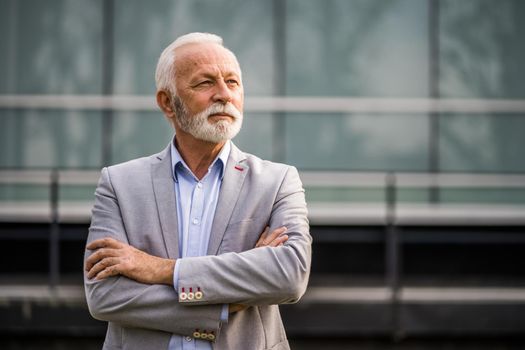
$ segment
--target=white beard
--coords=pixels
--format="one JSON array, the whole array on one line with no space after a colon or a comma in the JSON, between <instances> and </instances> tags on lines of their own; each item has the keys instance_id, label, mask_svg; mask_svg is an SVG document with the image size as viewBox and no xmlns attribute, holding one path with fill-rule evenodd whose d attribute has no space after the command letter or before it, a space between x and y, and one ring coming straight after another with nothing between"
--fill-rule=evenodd
<instances>
[{"instance_id":1,"label":"white beard","mask_svg":"<svg viewBox=\"0 0 525 350\"><path fill-rule=\"evenodd\" d=\"M190 117L186 106L180 98L175 96L173 106L176 112L176 123L183 131L198 139L209 142L218 143L234 138L241 129L243 117L242 113L234 106L230 103L224 104L217 102L213 104L204 110ZM224 113L233 117L233 121L225 120L220 120L216 122L209 122L208 117L218 113Z\"/></svg>"}]
</instances>

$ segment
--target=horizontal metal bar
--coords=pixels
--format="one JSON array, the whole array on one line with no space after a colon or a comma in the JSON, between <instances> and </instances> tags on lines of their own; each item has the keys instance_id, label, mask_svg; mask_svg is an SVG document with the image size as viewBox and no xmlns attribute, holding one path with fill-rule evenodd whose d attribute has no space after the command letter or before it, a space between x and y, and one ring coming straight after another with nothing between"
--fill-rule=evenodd
<instances>
[{"instance_id":1,"label":"horizontal metal bar","mask_svg":"<svg viewBox=\"0 0 525 350\"><path fill-rule=\"evenodd\" d=\"M2 285L0 289L0 303L5 303L17 301L40 302L63 303L86 304L84 289L82 285L75 286L66 286L64 285L53 288L47 285Z\"/></svg>"},{"instance_id":2,"label":"horizontal metal bar","mask_svg":"<svg viewBox=\"0 0 525 350\"><path fill-rule=\"evenodd\" d=\"M51 170L0 170L0 184L20 184L43 185L49 185L51 178Z\"/></svg>"},{"instance_id":3,"label":"horizontal metal bar","mask_svg":"<svg viewBox=\"0 0 525 350\"><path fill-rule=\"evenodd\" d=\"M525 225L525 205L514 205L467 203L469 204L397 204L394 220L394 224L398 225L413 226L423 225L442 226L448 226L455 225L460 226L483 225Z\"/></svg>"},{"instance_id":4,"label":"horizontal metal bar","mask_svg":"<svg viewBox=\"0 0 525 350\"><path fill-rule=\"evenodd\" d=\"M404 287L400 288L399 301L403 303L511 303L516 302L520 303L525 302L525 288L484 287ZM383 303L389 303L391 296L391 290L386 287L371 287L367 288L359 287L309 287L306 293L300 303L316 303L335 304L372 302Z\"/></svg>"},{"instance_id":5,"label":"horizontal metal bar","mask_svg":"<svg viewBox=\"0 0 525 350\"><path fill-rule=\"evenodd\" d=\"M458 303L465 303L492 302L496 303L519 302L525 302L525 288L511 288L495 287L491 288L487 287L471 287L467 288L451 287L425 287L411 288L407 287L401 289L400 298L402 301L409 302Z\"/></svg>"},{"instance_id":6,"label":"horizontal metal bar","mask_svg":"<svg viewBox=\"0 0 525 350\"><path fill-rule=\"evenodd\" d=\"M309 287L302 299L301 303L344 303L367 302L390 302L392 293L390 289L386 287Z\"/></svg>"},{"instance_id":7,"label":"horizontal metal bar","mask_svg":"<svg viewBox=\"0 0 525 350\"><path fill-rule=\"evenodd\" d=\"M0 184L21 184L44 185L50 185L51 177L52 170L0 170ZM97 183L101 172L97 170L59 170L58 172L59 176L58 181L60 185L93 185Z\"/></svg>"},{"instance_id":8,"label":"horizontal metal bar","mask_svg":"<svg viewBox=\"0 0 525 350\"><path fill-rule=\"evenodd\" d=\"M460 205L456 204L403 204L397 205L395 214L393 218L396 225L413 226L423 225L441 226L454 225L461 226L484 225L525 225L525 205L490 205L473 203ZM308 203L309 219L312 225L340 226L345 225L382 226L387 224L387 213L384 203L311 202ZM0 201L0 222L48 222L52 219L48 201ZM93 201L67 201L63 200L59 202L59 222L64 223L89 223Z\"/></svg>"},{"instance_id":9,"label":"horizontal metal bar","mask_svg":"<svg viewBox=\"0 0 525 350\"><path fill-rule=\"evenodd\" d=\"M525 112L525 99L443 99L421 98L366 98L344 97L298 96L293 97L287 96L273 97L256 96L245 98L245 110L249 112L282 112L321 113L387 113L392 114L401 113L405 114L452 113L480 114L487 113L515 113L520 114ZM0 108L23 109L97 110L108 109L122 111L159 111L154 95L0 95Z\"/></svg>"},{"instance_id":10,"label":"horizontal metal bar","mask_svg":"<svg viewBox=\"0 0 525 350\"><path fill-rule=\"evenodd\" d=\"M464 188L525 188L525 174L487 174L465 173L396 173L396 187L434 187L453 188L457 187Z\"/></svg>"},{"instance_id":11,"label":"horizontal metal bar","mask_svg":"<svg viewBox=\"0 0 525 350\"><path fill-rule=\"evenodd\" d=\"M525 188L525 174L509 174L505 173L493 174L469 173L394 173L396 177L396 188L423 188L427 187L460 188ZM336 187L379 188L385 188L387 173L379 172L325 171L300 171L302 182L307 187L321 187L332 188ZM49 184L51 170L33 170L0 170L0 183L26 184ZM59 170L59 184L74 184L83 185L96 184L100 175L100 170L66 170Z\"/></svg>"},{"instance_id":12,"label":"horizontal metal bar","mask_svg":"<svg viewBox=\"0 0 525 350\"><path fill-rule=\"evenodd\" d=\"M312 187L374 187L374 188L386 186L386 180L387 174L378 172L373 173L355 172L348 172L340 171L342 172L319 171L300 171L301 180L305 186Z\"/></svg>"},{"instance_id":13,"label":"horizontal metal bar","mask_svg":"<svg viewBox=\"0 0 525 350\"><path fill-rule=\"evenodd\" d=\"M395 173L397 188L427 188L432 187L455 188L521 188L525 189L525 174L510 174L504 173L492 174L470 173ZM300 171L302 181L305 186L310 187L376 187L381 188L386 187L386 183L387 173L378 172L374 173L347 172L313 171Z\"/></svg>"},{"instance_id":14,"label":"horizontal metal bar","mask_svg":"<svg viewBox=\"0 0 525 350\"><path fill-rule=\"evenodd\" d=\"M96 170L61 170L59 173L59 184L64 185L93 185L97 183L99 179L100 175L100 171Z\"/></svg>"},{"instance_id":15,"label":"horizontal metal bar","mask_svg":"<svg viewBox=\"0 0 525 350\"><path fill-rule=\"evenodd\" d=\"M401 302L414 303L498 303L525 302L525 288L512 287L402 287L399 296ZM320 303L333 304L377 302L389 303L391 298L391 290L387 287L332 287L309 287L300 303ZM68 302L85 303L84 287L80 286L59 286L53 289L46 285L3 285L0 289L0 303L16 301L55 302Z\"/></svg>"}]
</instances>

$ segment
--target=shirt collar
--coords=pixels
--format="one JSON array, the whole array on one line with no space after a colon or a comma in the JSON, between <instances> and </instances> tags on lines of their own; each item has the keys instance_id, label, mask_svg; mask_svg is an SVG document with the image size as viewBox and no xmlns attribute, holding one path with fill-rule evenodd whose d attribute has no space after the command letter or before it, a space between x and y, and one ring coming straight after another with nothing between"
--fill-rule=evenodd
<instances>
[{"instance_id":1,"label":"shirt collar","mask_svg":"<svg viewBox=\"0 0 525 350\"><path fill-rule=\"evenodd\" d=\"M220 166L219 176L222 181L224 174L224 172L231 149L231 141L228 139L216 158L211 164L209 169L211 169L217 162L217 166ZM175 182L178 182L178 178L176 168L177 165L180 164L186 168L191 173L190 169L184 161L182 157L179 152L175 146L175 135L170 145L171 150L171 154L172 174Z\"/></svg>"}]
</instances>

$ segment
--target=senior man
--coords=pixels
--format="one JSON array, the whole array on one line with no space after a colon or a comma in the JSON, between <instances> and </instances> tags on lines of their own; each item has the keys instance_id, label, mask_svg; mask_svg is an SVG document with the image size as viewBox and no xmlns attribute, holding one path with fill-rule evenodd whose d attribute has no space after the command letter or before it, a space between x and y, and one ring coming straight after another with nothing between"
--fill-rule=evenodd
<instances>
[{"instance_id":1,"label":"senior man","mask_svg":"<svg viewBox=\"0 0 525 350\"><path fill-rule=\"evenodd\" d=\"M278 305L298 301L306 289L311 262L311 243L304 192L297 170L293 167L262 160L241 151L230 141L240 131L244 98L240 66L234 54L223 46L221 38L213 34L191 33L180 37L165 49L159 59L156 72L157 104L175 129L175 135L166 149L155 155L104 168L96 192L85 258L85 286L88 305L93 317L109 322L103 349L289 349Z\"/></svg>"}]
</instances>

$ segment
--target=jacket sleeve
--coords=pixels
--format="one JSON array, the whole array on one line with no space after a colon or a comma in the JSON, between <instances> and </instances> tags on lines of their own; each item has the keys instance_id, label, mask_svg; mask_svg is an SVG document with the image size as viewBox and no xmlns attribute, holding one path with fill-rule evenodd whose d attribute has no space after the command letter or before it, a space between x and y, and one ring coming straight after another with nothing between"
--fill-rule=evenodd
<instances>
[{"instance_id":1,"label":"jacket sleeve","mask_svg":"<svg viewBox=\"0 0 525 350\"><path fill-rule=\"evenodd\" d=\"M219 303L239 303L247 305L263 305L289 303L297 302L306 290L309 275L311 259L311 242L304 191L297 171L294 167L289 167L283 179L271 212L270 225L272 229L282 226L286 226L289 239L284 245L276 248L268 247L256 248L238 253L231 252L216 256L209 256L185 258L181 261L178 284L180 301L190 305L214 304ZM189 286L200 291L199 298L187 298ZM186 286L184 295L182 288Z\"/></svg>"},{"instance_id":2,"label":"jacket sleeve","mask_svg":"<svg viewBox=\"0 0 525 350\"><path fill-rule=\"evenodd\" d=\"M165 285L154 285L142 284L122 276L112 277L98 281L88 279L86 271L84 271L84 278L87 303L92 316L99 320L115 322L123 326L149 329L184 335L192 335L196 329L212 331L218 334L220 322L221 305L205 305L195 308L190 308L178 302L178 297L173 287ZM105 237L111 237L122 242L128 243L125 226L121 216L118 200L115 195L107 168L104 168L95 193L95 202L92 212L92 220L88 237L88 243L94 240ZM86 249L85 260L92 252Z\"/></svg>"}]
</instances>

